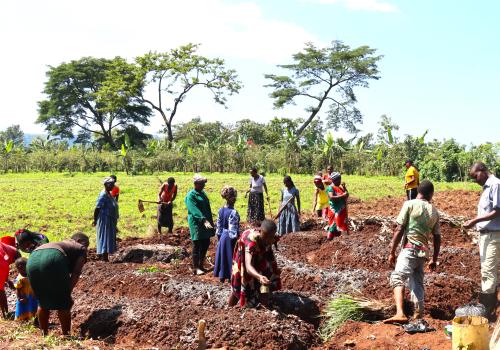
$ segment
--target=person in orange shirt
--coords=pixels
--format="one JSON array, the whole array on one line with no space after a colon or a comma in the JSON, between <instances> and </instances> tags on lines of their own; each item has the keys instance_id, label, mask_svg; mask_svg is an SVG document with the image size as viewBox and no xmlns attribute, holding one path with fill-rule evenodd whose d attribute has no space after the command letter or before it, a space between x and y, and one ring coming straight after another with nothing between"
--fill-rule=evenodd
<instances>
[{"instance_id":1,"label":"person in orange shirt","mask_svg":"<svg viewBox=\"0 0 500 350\"><path fill-rule=\"evenodd\" d=\"M406 191L408 201L416 198L417 196L417 189L420 183L419 180L419 173L417 169L413 164L414 163L410 160L405 161L405 166L407 170L405 177L405 183L404 187Z\"/></svg>"},{"instance_id":2,"label":"person in orange shirt","mask_svg":"<svg viewBox=\"0 0 500 350\"><path fill-rule=\"evenodd\" d=\"M119 197L120 191L119 187L116 185L117 179L118 178L114 175L110 175L109 177L113 179L115 183L114 182L114 186L110 193L113 198L117 201L118 201Z\"/></svg>"},{"instance_id":3,"label":"person in orange shirt","mask_svg":"<svg viewBox=\"0 0 500 350\"><path fill-rule=\"evenodd\" d=\"M177 194L177 186L173 177L169 177L166 183L164 183L161 185L158 197L159 202L157 215L158 231L159 235L161 235L161 227L168 227L168 233L172 233L174 224L173 221L173 202L176 198Z\"/></svg>"}]
</instances>

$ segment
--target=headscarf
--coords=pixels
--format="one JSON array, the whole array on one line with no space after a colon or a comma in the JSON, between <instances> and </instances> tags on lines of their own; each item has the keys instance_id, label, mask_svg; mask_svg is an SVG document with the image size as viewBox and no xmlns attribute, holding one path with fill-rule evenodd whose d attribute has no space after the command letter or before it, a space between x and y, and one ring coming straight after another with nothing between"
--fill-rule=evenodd
<instances>
[{"instance_id":1,"label":"headscarf","mask_svg":"<svg viewBox=\"0 0 500 350\"><path fill-rule=\"evenodd\" d=\"M115 180L111 177L106 177L105 179L104 177L103 184L105 185L110 184L114 184L115 182Z\"/></svg>"},{"instance_id":2,"label":"headscarf","mask_svg":"<svg viewBox=\"0 0 500 350\"><path fill-rule=\"evenodd\" d=\"M335 172L330 175L330 179L332 182L336 180L341 177L341 174L339 172Z\"/></svg>"},{"instance_id":3,"label":"headscarf","mask_svg":"<svg viewBox=\"0 0 500 350\"><path fill-rule=\"evenodd\" d=\"M203 176L200 174L195 174L193 178L193 183L205 183L207 182L207 178Z\"/></svg>"},{"instance_id":4,"label":"headscarf","mask_svg":"<svg viewBox=\"0 0 500 350\"><path fill-rule=\"evenodd\" d=\"M223 187L221 191L221 197L227 200L230 198L236 197L237 195L237 191L234 187L228 186L227 185Z\"/></svg>"},{"instance_id":5,"label":"headscarf","mask_svg":"<svg viewBox=\"0 0 500 350\"><path fill-rule=\"evenodd\" d=\"M323 183L323 180L321 176L317 175L314 178L314 184L319 185Z\"/></svg>"}]
</instances>

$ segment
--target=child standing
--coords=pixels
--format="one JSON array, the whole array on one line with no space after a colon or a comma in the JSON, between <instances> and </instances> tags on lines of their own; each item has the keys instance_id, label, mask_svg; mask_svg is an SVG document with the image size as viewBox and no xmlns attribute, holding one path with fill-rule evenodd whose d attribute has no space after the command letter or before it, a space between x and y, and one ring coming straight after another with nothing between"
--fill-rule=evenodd
<instances>
[{"instance_id":1,"label":"child standing","mask_svg":"<svg viewBox=\"0 0 500 350\"><path fill-rule=\"evenodd\" d=\"M321 176L317 175L314 179L315 191L314 196L313 207L313 211L316 212L317 216L327 218L325 210L329 208L329 203L325 185Z\"/></svg>"},{"instance_id":2,"label":"child standing","mask_svg":"<svg viewBox=\"0 0 500 350\"><path fill-rule=\"evenodd\" d=\"M109 177L113 179L114 181L114 186L110 193L113 198L118 202L119 197L120 193L120 188L116 185L117 179L116 175L110 175Z\"/></svg>"},{"instance_id":3,"label":"child standing","mask_svg":"<svg viewBox=\"0 0 500 350\"><path fill-rule=\"evenodd\" d=\"M14 286L17 292L17 299L16 304L15 319L20 321L29 320L35 317L37 312L38 304L35 296L28 279L26 269L27 259L22 257L16 260L15 263L16 268L19 274L14 283Z\"/></svg>"},{"instance_id":4,"label":"child standing","mask_svg":"<svg viewBox=\"0 0 500 350\"><path fill-rule=\"evenodd\" d=\"M278 237L291 232L296 232L300 230L300 225L299 221L301 205L299 191L295 186L290 176L285 176L283 182L285 186L281 191L281 207L283 209L278 219L278 229L277 233ZM297 206L294 204L297 203Z\"/></svg>"},{"instance_id":5,"label":"child standing","mask_svg":"<svg viewBox=\"0 0 500 350\"><path fill-rule=\"evenodd\" d=\"M237 198L237 191L233 187L225 186L221 191L221 195L226 201L226 205L222 208L219 209L216 232L218 239L214 269L214 276L219 278L222 283L226 280L230 281L232 270L232 263L233 253L236 242L239 237L239 226L240 218L238 212L234 209L234 205Z\"/></svg>"}]
</instances>

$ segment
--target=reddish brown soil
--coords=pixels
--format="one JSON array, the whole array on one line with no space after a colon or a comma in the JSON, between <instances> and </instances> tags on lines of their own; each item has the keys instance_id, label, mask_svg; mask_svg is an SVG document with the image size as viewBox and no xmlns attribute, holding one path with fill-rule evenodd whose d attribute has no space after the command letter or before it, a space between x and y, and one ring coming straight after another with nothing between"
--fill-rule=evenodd
<instances>
[{"instance_id":1,"label":"reddish brown soil","mask_svg":"<svg viewBox=\"0 0 500 350\"><path fill-rule=\"evenodd\" d=\"M454 190L452 191L436 192L433 199L433 204L435 204L440 211L452 216L460 216L471 217L475 215L480 194L480 191L474 191ZM390 197L369 201L361 201L358 199L350 202L349 209L351 215L358 216L376 215L385 216L397 216L402 205L405 200L404 194L400 197Z\"/></svg>"},{"instance_id":2,"label":"reddish brown soil","mask_svg":"<svg viewBox=\"0 0 500 350\"><path fill-rule=\"evenodd\" d=\"M175 235L143 239L129 238L120 242L120 248L137 244L167 244L185 248L188 256L166 264L106 263L100 261L92 254L74 293L75 304L73 311L74 329L83 336L103 340L113 348L128 348L193 349L197 347L197 323L201 318L207 321L207 348L288 349L326 348L333 349L346 349L351 342L358 349L448 349L452 343L444 337L443 326L451 319L456 308L476 299L480 280L478 251L468 235L461 234L460 229L446 224L442 225L442 252L438 271L426 274L426 318L438 331L410 336L401 332L401 328L378 323L350 322L344 325L328 344L321 344L317 335L321 309L329 298L340 292L358 292L367 297L392 303L392 292L389 286L390 268L387 263L392 226L382 232L379 225L372 223L363 224L360 230L328 242L315 219L307 216L303 228L311 230L287 235L280 240L277 258L282 271L283 290L275 295L275 305L272 310L228 308L225 303L230 290L229 284L222 284L209 274L197 277L190 275L191 242L187 230L179 229ZM472 216L475 211L476 194L460 191L436 194L436 203L447 214ZM350 213L359 217L371 215L396 216L403 199L388 198L377 202L357 202L351 204ZM209 249L209 259L213 262L216 242L214 238ZM159 268L158 272L140 272L140 268L153 266ZM382 315L373 316L374 321Z\"/></svg>"}]
</instances>

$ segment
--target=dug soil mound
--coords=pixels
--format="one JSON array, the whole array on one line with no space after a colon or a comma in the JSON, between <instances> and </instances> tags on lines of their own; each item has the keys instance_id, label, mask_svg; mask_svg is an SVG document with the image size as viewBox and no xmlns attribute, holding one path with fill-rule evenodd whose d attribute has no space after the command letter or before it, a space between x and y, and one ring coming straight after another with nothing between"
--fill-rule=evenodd
<instances>
[{"instance_id":1,"label":"dug soil mound","mask_svg":"<svg viewBox=\"0 0 500 350\"><path fill-rule=\"evenodd\" d=\"M477 205L480 195L479 191L454 190L452 191L436 192L433 199L433 204L441 211L451 216L473 217L477 210ZM388 197L375 200L365 201L358 200L350 201L349 208L350 214L356 216L368 216L373 215L394 217L398 215L402 205L406 199L403 192L400 197Z\"/></svg>"},{"instance_id":2,"label":"dug soil mound","mask_svg":"<svg viewBox=\"0 0 500 350\"><path fill-rule=\"evenodd\" d=\"M442 237L442 250L438 271L426 273L426 296L425 317L438 331L426 334L408 335L403 333L400 327L384 325L380 323L348 322L340 329L332 340L325 344L321 343L317 332L322 323L321 312L327 301L338 293L358 293L368 298L392 303L392 291L389 285L389 276L392 270L387 262L391 237L394 226L393 219L400 209L402 199L389 198L376 202L365 203L358 201L349 207L356 230L332 241L326 241L322 222L310 216L305 219L304 231L286 235L280 241L275 255L282 270L283 290L275 294L273 307L255 309L227 308L227 301L230 291L229 283L223 284L209 274L194 277L190 272L191 244L187 230L181 228L174 234L161 237L124 239L111 264L98 261L94 254L85 267L81 280L74 291L73 327L82 336L105 341L112 348L197 349L197 324L202 318L207 322L206 335L208 348L283 349L343 349L347 348L366 349L448 349L452 345L441 330L452 318L456 308L476 299L480 283L478 250L471 237L450 221L441 225ZM437 195L436 202L443 203L441 210L449 215L473 215L476 198L474 193L455 191ZM208 255L209 264L214 262L216 239L212 239ZM374 321L386 315L373 315L369 320Z\"/></svg>"}]
</instances>

